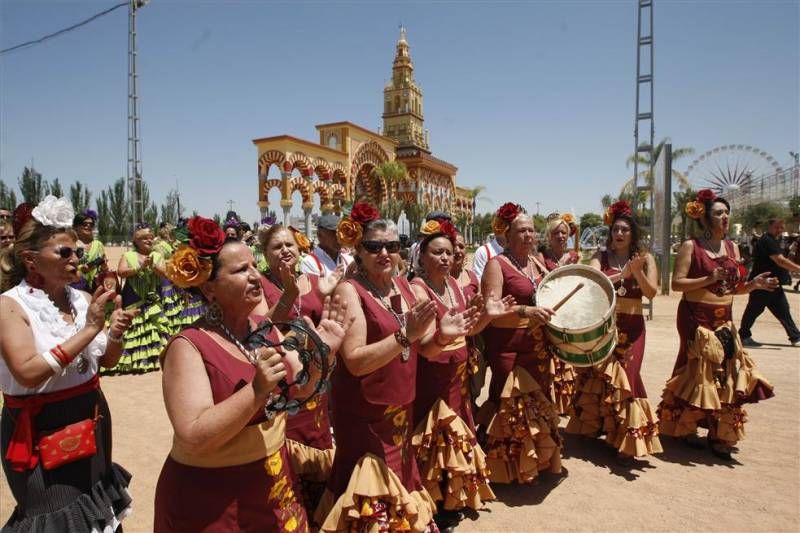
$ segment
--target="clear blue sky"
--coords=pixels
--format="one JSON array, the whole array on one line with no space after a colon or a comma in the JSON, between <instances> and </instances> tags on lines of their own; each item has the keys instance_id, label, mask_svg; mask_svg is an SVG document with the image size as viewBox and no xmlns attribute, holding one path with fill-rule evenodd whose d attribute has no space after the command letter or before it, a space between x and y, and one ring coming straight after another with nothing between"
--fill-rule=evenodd
<instances>
[{"instance_id":1,"label":"clear blue sky","mask_svg":"<svg viewBox=\"0 0 800 533\"><path fill-rule=\"evenodd\" d=\"M383 84L390 76L399 23L406 25L417 80L424 92L425 118L433 154L458 166L458 184L488 186L491 201L478 205L482 212L513 198L535 213L538 200L542 214L554 210L599 211L602 194L616 193L630 172L624 164L633 147L636 1L532 2L290 2L154 0L138 13L139 31L144 175L157 202L179 181L183 204L204 214L224 213L228 198L246 219L257 219L257 178L255 138L286 133L315 141L315 124L347 120L374 130L381 122ZM675 146L692 146L700 153L722 144L753 144L774 155L783 167L790 165L789 150L800 151L800 4L796 1L655 1L656 138L671 137ZM47 179L59 177L64 185L80 178L97 191L126 172L127 11L120 9L68 35L0 57L0 179L12 186L31 159ZM58 30L115 4L115 0L90 2L3 0L0 4L0 49Z\"/></svg>"}]
</instances>

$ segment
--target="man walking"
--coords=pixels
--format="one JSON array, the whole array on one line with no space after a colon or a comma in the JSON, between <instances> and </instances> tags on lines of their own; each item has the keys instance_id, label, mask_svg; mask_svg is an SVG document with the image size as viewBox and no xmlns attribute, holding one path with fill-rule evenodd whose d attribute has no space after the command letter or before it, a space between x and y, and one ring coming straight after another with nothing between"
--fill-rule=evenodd
<instances>
[{"instance_id":1,"label":"man walking","mask_svg":"<svg viewBox=\"0 0 800 533\"><path fill-rule=\"evenodd\" d=\"M758 316L767 308L780 322L786 331L790 342L794 346L800 346L800 332L791 316L789 304L782 285L791 285L791 271L800 271L800 265L783 256L778 240L779 236L784 232L784 221L780 219L771 219L767 230L758 240L753 251L753 265L749 279L753 278L763 272L769 272L779 279L780 286L772 292L761 290L756 290L750 293L748 303L743 315L739 331L744 347L758 347L762 345L751 337L751 329Z\"/></svg>"}]
</instances>

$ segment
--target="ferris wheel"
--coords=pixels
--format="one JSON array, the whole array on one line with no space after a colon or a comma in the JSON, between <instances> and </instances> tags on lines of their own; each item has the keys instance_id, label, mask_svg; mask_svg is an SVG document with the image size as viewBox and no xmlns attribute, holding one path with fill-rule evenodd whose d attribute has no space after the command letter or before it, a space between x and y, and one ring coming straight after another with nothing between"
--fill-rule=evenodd
<instances>
[{"instance_id":1,"label":"ferris wheel","mask_svg":"<svg viewBox=\"0 0 800 533\"><path fill-rule=\"evenodd\" d=\"M739 194L748 194L758 179L781 171L781 167L773 156L757 147L749 145L735 144L730 144L716 147L704 153L695 159L687 168L686 175L694 189L711 188L718 194L724 195Z\"/></svg>"}]
</instances>

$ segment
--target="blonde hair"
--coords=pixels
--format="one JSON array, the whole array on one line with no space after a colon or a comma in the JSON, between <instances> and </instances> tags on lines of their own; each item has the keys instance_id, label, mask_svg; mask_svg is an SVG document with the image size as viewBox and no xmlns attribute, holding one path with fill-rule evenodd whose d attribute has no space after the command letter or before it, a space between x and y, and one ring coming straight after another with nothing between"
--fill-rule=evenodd
<instances>
[{"instance_id":1,"label":"blonde hair","mask_svg":"<svg viewBox=\"0 0 800 533\"><path fill-rule=\"evenodd\" d=\"M559 217L560 218L555 218L547 223L546 229L546 233L549 238L554 231L562 224L566 226L567 232L569 236L570 230L569 224Z\"/></svg>"},{"instance_id":2,"label":"blonde hair","mask_svg":"<svg viewBox=\"0 0 800 533\"><path fill-rule=\"evenodd\" d=\"M4 292L18 285L26 276L28 272L22 259L22 253L26 251L39 251L44 243L55 235L65 233L77 240L77 235L72 228L61 228L43 225L33 218L24 224L16 238L13 247L4 249L0 258L0 271L1 275L0 289Z\"/></svg>"}]
</instances>

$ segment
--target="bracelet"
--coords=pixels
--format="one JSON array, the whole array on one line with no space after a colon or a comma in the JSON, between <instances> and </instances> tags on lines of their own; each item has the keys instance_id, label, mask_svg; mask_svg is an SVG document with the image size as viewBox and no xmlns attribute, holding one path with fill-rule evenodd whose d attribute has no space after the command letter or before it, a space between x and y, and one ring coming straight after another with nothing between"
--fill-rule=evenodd
<instances>
[{"instance_id":1,"label":"bracelet","mask_svg":"<svg viewBox=\"0 0 800 533\"><path fill-rule=\"evenodd\" d=\"M63 368L59 362L50 351L46 351L40 354L44 359L55 374L62 374Z\"/></svg>"},{"instance_id":2,"label":"bracelet","mask_svg":"<svg viewBox=\"0 0 800 533\"><path fill-rule=\"evenodd\" d=\"M62 368L68 366L74 358L76 356L71 356L64 350L60 344L59 344L50 350L50 354L52 354L59 363Z\"/></svg>"},{"instance_id":3,"label":"bracelet","mask_svg":"<svg viewBox=\"0 0 800 533\"><path fill-rule=\"evenodd\" d=\"M121 344L123 340L123 335L121 335L117 337L113 336L110 331L106 334L106 335L108 342L110 342L116 344Z\"/></svg>"},{"instance_id":4,"label":"bracelet","mask_svg":"<svg viewBox=\"0 0 800 533\"><path fill-rule=\"evenodd\" d=\"M404 348L408 348L411 346L411 342L404 332L402 328L394 332L394 337L400 346Z\"/></svg>"},{"instance_id":5,"label":"bracelet","mask_svg":"<svg viewBox=\"0 0 800 533\"><path fill-rule=\"evenodd\" d=\"M522 305L518 305L516 309L516 313L518 317L522 318L526 318L526 313L525 315L526 310L526 306Z\"/></svg>"}]
</instances>

